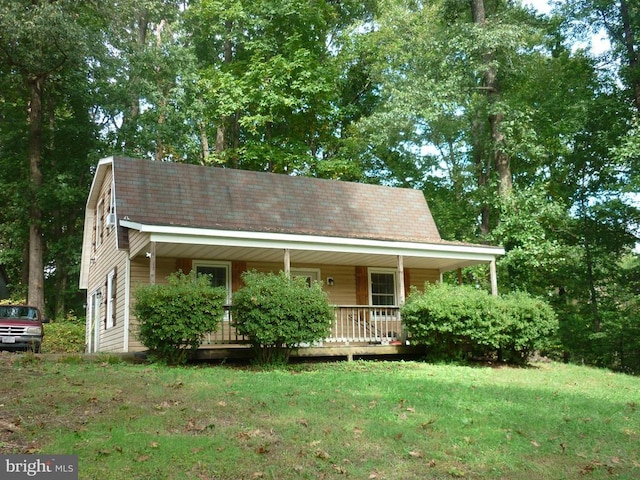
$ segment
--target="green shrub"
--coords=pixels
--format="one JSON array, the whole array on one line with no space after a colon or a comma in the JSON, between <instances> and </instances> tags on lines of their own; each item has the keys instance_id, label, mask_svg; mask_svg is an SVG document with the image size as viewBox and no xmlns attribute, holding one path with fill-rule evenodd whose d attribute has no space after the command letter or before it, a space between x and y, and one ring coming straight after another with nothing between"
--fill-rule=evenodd
<instances>
[{"instance_id":1,"label":"green shrub","mask_svg":"<svg viewBox=\"0 0 640 480\"><path fill-rule=\"evenodd\" d=\"M140 286L135 293L135 302L133 311L139 323L138 339L149 349L152 356L172 364L184 363L187 359L189 351L193 351L198 348L204 335L216 330L223 315L226 292L224 288L213 288L207 276L186 275L180 272L168 276L168 284Z\"/></svg>"},{"instance_id":2,"label":"green shrub","mask_svg":"<svg viewBox=\"0 0 640 480\"><path fill-rule=\"evenodd\" d=\"M525 362L532 351L541 347L543 340L553 333L557 327L557 320L553 311L549 305L524 293L516 293L501 297L491 295L485 291L468 286L455 286L447 284L426 284L424 293L413 290L401 311L402 318L412 342L427 346L430 354L438 358L449 359L463 359L470 356L481 357L496 356L507 361L517 363Z\"/></svg>"},{"instance_id":3,"label":"green shrub","mask_svg":"<svg viewBox=\"0 0 640 480\"><path fill-rule=\"evenodd\" d=\"M555 312L548 303L523 292L514 292L501 297L501 302L505 310L502 340L500 344L503 359L508 362L521 364L526 363L529 356L537 350L543 349L558 329L558 322Z\"/></svg>"},{"instance_id":4,"label":"green shrub","mask_svg":"<svg viewBox=\"0 0 640 480\"><path fill-rule=\"evenodd\" d=\"M85 324L73 318L67 318L63 320L58 320L44 325L44 335L41 352L43 353L83 353L85 348Z\"/></svg>"},{"instance_id":5,"label":"green shrub","mask_svg":"<svg viewBox=\"0 0 640 480\"><path fill-rule=\"evenodd\" d=\"M243 273L244 286L233 295L233 319L239 333L248 336L255 351L257 361L262 364L272 364L282 362L287 362L292 349L301 343L311 343L327 337L334 319L334 312L319 282L314 282L310 287L303 278L291 278L283 272L276 274L271 273L265 274L253 271Z\"/></svg>"}]
</instances>

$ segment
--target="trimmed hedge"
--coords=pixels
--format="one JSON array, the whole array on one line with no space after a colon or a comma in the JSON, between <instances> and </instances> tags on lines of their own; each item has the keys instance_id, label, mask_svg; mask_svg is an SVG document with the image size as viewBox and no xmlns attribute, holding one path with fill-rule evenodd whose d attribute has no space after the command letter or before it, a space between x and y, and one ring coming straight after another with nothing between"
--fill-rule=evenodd
<instances>
[{"instance_id":1,"label":"trimmed hedge","mask_svg":"<svg viewBox=\"0 0 640 480\"><path fill-rule=\"evenodd\" d=\"M149 349L152 356L171 364L185 363L190 351L195 351L199 346L204 335L217 329L224 313L224 305L227 291L221 287L213 288L207 276L187 275L179 272L168 276L168 284L145 285L136 289L133 311L139 323L138 339Z\"/></svg>"},{"instance_id":2,"label":"trimmed hedge","mask_svg":"<svg viewBox=\"0 0 640 480\"><path fill-rule=\"evenodd\" d=\"M44 325L44 334L41 353L53 353L57 354L68 353L83 353L85 349L85 324L70 320L58 320Z\"/></svg>"},{"instance_id":3,"label":"trimmed hedge","mask_svg":"<svg viewBox=\"0 0 640 480\"><path fill-rule=\"evenodd\" d=\"M330 305L326 294L321 287L321 283L315 281L310 287L303 278L291 278L283 272L266 274L253 271L242 274L244 286L233 295L233 319L238 332L249 337L255 352L257 363L270 364L286 363L292 350L302 343L311 343L326 338L329 333L334 317L333 309Z\"/></svg>"},{"instance_id":4,"label":"trimmed hedge","mask_svg":"<svg viewBox=\"0 0 640 480\"><path fill-rule=\"evenodd\" d=\"M440 283L425 285L424 294L413 289L401 311L402 318L412 342L428 346L430 356L449 360L476 357L489 358L494 357L512 363L523 364L534 351L543 347L544 343L556 330L558 326L556 315L548 303L522 292L517 292L502 296L494 296L485 291L468 286L456 286Z\"/></svg>"}]
</instances>

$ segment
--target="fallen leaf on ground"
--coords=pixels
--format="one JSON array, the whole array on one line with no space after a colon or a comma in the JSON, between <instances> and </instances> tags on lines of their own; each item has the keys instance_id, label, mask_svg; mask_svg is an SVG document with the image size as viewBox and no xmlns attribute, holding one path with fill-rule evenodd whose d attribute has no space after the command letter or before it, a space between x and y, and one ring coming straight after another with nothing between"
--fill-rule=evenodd
<instances>
[{"instance_id":1,"label":"fallen leaf on ground","mask_svg":"<svg viewBox=\"0 0 640 480\"><path fill-rule=\"evenodd\" d=\"M316 457L322 459L326 459L330 458L330 455L325 451L321 449L318 449L316 452Z\"/></svg>"}]
</instances>

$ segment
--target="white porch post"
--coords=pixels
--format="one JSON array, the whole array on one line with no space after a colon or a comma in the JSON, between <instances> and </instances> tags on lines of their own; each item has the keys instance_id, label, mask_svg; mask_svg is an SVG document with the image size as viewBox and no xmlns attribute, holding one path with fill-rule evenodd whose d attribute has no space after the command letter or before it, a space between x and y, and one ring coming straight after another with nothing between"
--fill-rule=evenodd
<instances>
[{"instance_id":1,"label":"white porch post","mask_svg":"<svg viewBox=\"0 0 640 480\"><path fill-rule=\"evenodd\" d=\"M398 280L397 280L399 292L398 293L398 306L401 307L405 302L405 291L404 268L404 263L402 255L397 255L397 262ZM402 320L401 314L398 308L397 317L400 324L400 337L403 342L406 342L407 337Z\"/></svg>"},{"instance_id":2,"label":"white porch post","mask_svg":"<svg viewBox=\"0 0 640 480\"><path fill-rule=\"evenodd\" d=\"M398 254L397 259L398 283L398 290L399 288L398 296L398 305L401 306L405 303L405 290L404 271L403 256Z\"/></svg>"},{"instance_id":3,"label":"white porch post","mask_svg":"<svg viewBox=\"0 0 640 480\"><path fill-rule=\"evenodd\" d=\"M496 263L495 259L492 259L490 263L490 271L491 291L492 295L496 296L498 295L497 278L496 267Z\"/></svg>"},{"instance_id":4,"label":"white porch post","mask_svg":"<svg viewBox=\"0 0 640 480\"><path fill-rule=\"evenodd\" d=\"M150 261L150 272L149 270L150 278L150 284L154 285L156 282L156 242L151 242L150 247L150 251L149 255Z\"/></svg>"},{"instance_id":5,"label":"white porch post","mask_svg":"<svg viewBox=\"0 0 640 480\"><path fill-rule=\"evenodd\" d=\"M290 250L288 249L284 249L284 271L289 277L291 269L290 260Z\"/></svg>"}]
</instances>

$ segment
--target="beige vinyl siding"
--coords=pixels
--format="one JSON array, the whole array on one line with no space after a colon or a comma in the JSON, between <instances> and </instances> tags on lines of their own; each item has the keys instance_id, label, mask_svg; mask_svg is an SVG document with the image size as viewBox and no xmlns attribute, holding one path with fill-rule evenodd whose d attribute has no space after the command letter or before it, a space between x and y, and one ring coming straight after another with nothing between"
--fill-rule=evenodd
<instances>
[{"instance_id":1,"label":"beige vinyl siding","mask_svg":"<svg viewBox=\"0 0 640 480\"><path fill-rule=\"evenodd\" d=\"M148 233L144 233L134 230L129 230L129 254L131 258L136 257L143 249L148 248L149 240L150 237Z\"/></svg>"},{"instance_id":2,"label":"beige vinyl siding","mask_svg":"<svg viewBox=\"0 0 640 480\"><path fill-rule=\"evenodd\" d=\"M355 267L351 266L306 264L291 263L291 268L312 268L319 269L321 278L324 284L322 289L327 292L330 302L335 305L357 305L356 290ZM410 285L416 286L419 290L423 290L425 282L435 283L440 279L440 272L436 269L415 269L411 268L409 273L410 277ZM247 262L247 270L255 270L261 272L276 272L283 269L283 265L279 263L269 263ZM334 280L334 286L328 286L326 281L328 277L332 277Z\"/></svg>"},{"instance_id":3,"label":"beige vinyl siding","mask_svg":"<svg viewBox=\"0 0 640 480\"><path fill-rule=\"evenodd\" d=\"M145 285L149 284L150 274L150 260L143 255L132 260L130 265L131 299L131 305L135 300L135 291L141 285ZM156 284L167 284L167 276L176 271L176 260L172 258L158 258L156 262ZM147 349L139 341L137 337L137 321L133 312L131 312L129 326L129 352L141 351Z\"/></svg>"},{"instance_id":4,"label":"beige vinyl siding","mask_svg":"<svg viewBox=\"0 0 640 480\"><path fill-rule=\"evenodd\" d=\"M328 265L304 264L292 263L290 268L298 268L303 269L307 268L320 270L320 279L323 283L323 289L328 295L330 303L335 304L352 305L356 303L355 288L355 267L351 266ZM247 262L247 270L255 270L261 272L277 272L284 269L283 264L277 263L265 263ZM334 286L328 286L326 280L329 276L334 279Z\"/></svg>"},{"instance_id":5,"label":"beige vinyl siding","mask_svg":"<svg viewBox=\"0 0 640 480\"><path fill-rule=\"evenodd\" d=\"M439 270L435 269L410 269L409 273L410 279L410 285L418 288L418 290L423 291L425 282L434 283L440 280L440 275Z\"/></svg>"},{"instance_id":6,"label":"beige vinyl siding","mask_svg":"<svg viewBox=\"0 0 640 480\"><path fill-rule=\"evenodd\" d=\"M115 228L108 228L104 227L102 241L96 248L95 237L91 255L92 263L89 274L87 294L89 303L92 294L99 288L102 290L100 319L98 325L100 333L99 346L100 351L122 352L124 348L125 302L127 259L127 252L116 250L116 233ZM115 292L116 296L114 305L115 311L115 326L108 329L105 328L107 294L106 289L107 276L115 268L116 270ZM104 217L109 212L112 172L108 172L100 189L99 200L105 205L103 217L95 220L104 225Z\"/></svg>"},{"instance_id":7,"label":"beige vinyl siding","mask_svg":"<svg viewBox=\"0 0 640 480\"><path fill-rule=\"evenodd\" d=\"M102 251L100 256L91 270L89 278L89 289L87 290L89 297L99 288L102 292L101 303L101 313L99 321L100 336L99 347L100 351L120 352L124 350L125 303L127 259L127 252L115 250L115 246L113 243L111 249ZM107 329L105 320L107 312L106 304L107 300L106 284L108 275L115 268L116 272L115 283L115 293L116 297L114 305L115 311L115 326Z\"/></svg>"},{"instance_id":8,"label":"beige vinyl siding","mask_svg":"<svg viewBox=\"0 0 640 480\"><path fill-rule=\"evenodd\" d=\"M327 265L321 267L322 282L324 282L323 289L328 295L330 303L337 305L356 305L356 299L355 267L347 266ZM332 277L335 283L331 286L327 285L327 277Z\"/></svg>"},{"instance_id":9,"label":"beige vinyl siding","mask_svg":"<svg viewBox=\"0 0 640 480\"><path fill-rule=\"evenodd\" d=\"M149 260L145 257L139 257L131 261L130 268L130 276L131 304L135 303L135 290L141 285L145 285L149 283ZM135 352L145 350L145 347L138 341L137 334L137 321L132 311L130 312L129 329L129 351Z\"/></svg>"}]
</instances>

